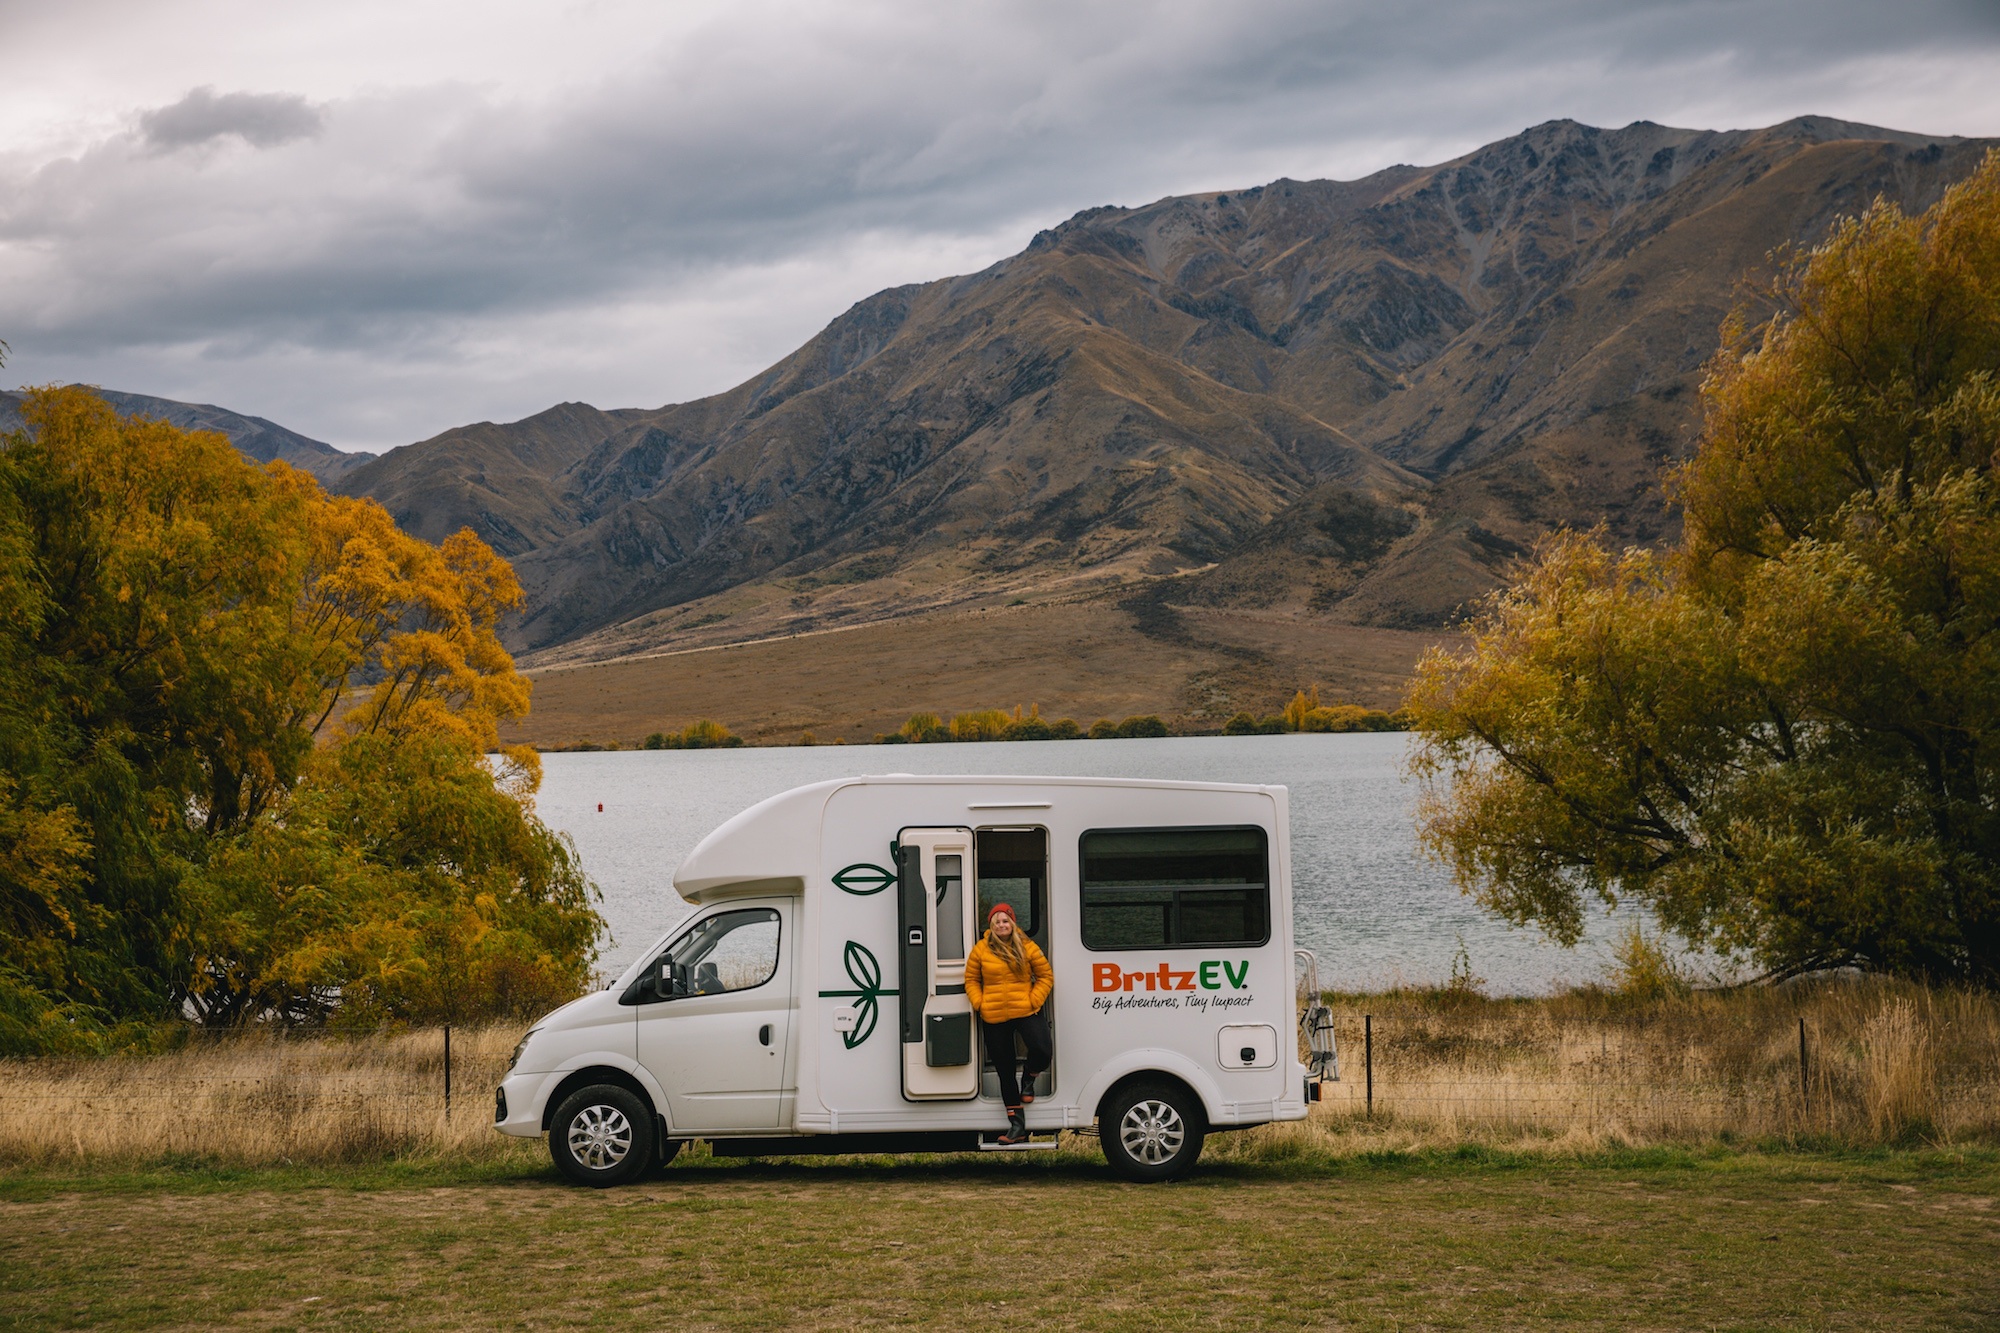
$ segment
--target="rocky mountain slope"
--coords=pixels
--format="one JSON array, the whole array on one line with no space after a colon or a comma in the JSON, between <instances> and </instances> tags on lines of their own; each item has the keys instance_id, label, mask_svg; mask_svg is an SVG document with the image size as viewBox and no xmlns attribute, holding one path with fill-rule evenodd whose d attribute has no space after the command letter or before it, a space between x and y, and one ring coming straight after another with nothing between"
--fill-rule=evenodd
<instances>
[{"instance_id":1,"label":"rocky mountain slope","mask_svg":"<svg viewBox=\"0 0 2000 1333\"><path fill-rule=\"evenodd\" d=\"M376 457L371 453L346 451L297 433L261 417L248 416L209 404L194 404L139 394L101 389L97 391L123 416L163 419L185 430L213 430L225 435L247 458L260 463L279 458L329 483ZM19 395L0 391L0 433L23 427L18 409Z\"/></svg>"},{"instance_id":2,"label":"rocky mountain slope","mask_svg":"<svg viewBox=\"0 0 2000 1333\"><path fill-rule=\"evenodd\" d=\"M1989 146L1806 117L1764 130L1711 132L1638 123L1613 131L1554 121L1436 167L1395 167L1357 181L1287 181L1081 213L981 273L884 291L857 304L791 356L725 394L651 410L563 404L520 422L466 426L352 467L332 484L380 499L406 527L434 540L468 524L516 563L530 598L513 643L542 663L613 658L864 623L930 609L1109 599L1141 628L1175 625L1175 605L1283 620L1407 628L1447 625L1550 526L1604 522L1619 539L1650 543L1673 533L1658 471L1689 448L1699 421L1698 378L1727 312L1749 301L1777 246L1808 243L1879 195L1918 210L1973 167Z\"/></svg>"},{"instance_id":3,"label":"rocky mountain slope","mask_svg":"<svg viewBox=\"0 0 2000 1333\"><path fill-rule=\"evenodd\" d=\"M1153 599L1403 628L1447 623L1550 525L1606 522L1620 539L1653 542L1672 530L1657 484L1659 465L1686 452L1698 422L1699 369L1776 246L1810 241L1879 194L1920 209L1975 164L1988 145L1807 118L1759 131L1700 132L1640 123L1613 131L1554 121L1435 168L1396 167L1355 182L1291 181L1082 213L984 272L870 296L771 369L723 395L657 410L606 412L570 403L519 423L468 427L389 454L342 479L430 537L467 522L515 560L532 599L515 641L547 659L604 657L827 627L930 607L1071 597L1156 583Z\"/></svg>"}]
</instances>

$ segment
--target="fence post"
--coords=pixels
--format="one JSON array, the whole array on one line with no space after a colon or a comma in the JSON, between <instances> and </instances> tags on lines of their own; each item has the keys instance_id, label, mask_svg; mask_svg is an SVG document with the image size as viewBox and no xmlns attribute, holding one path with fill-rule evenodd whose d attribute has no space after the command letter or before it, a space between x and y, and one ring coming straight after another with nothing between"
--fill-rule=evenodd
<instances>
[{"instance_id":1,"label":"fence post","mask_svg":"<svg viewBox=\"0 0 2000 1333\"><path fill-rule=\"evenodd\" d=\"M1366 1075L1366 1115L1372 1119L1373 1098L1372 1015L1364 1015L1364 1060Z\"/></svg>"},{"instance_id":2,"label":"fence post","mask_svg":"<svg viewBox=\"0 0 2000 1333\"><path fill-rule=\"evenodd\" d=\"M448 1022L444 1027L444 1097L446 1119L450 1120L452 1093L451 1040L451 1027Z\"/></svg>"},{"instance_id":3,"label":"fence post","mask_svg":"<svg viewBox=\"0 0 2000 1333\"><path fill-rule=\"evenodd\" d=\"M1809 1088L1808 1075L1809 1071L1806 1026L1802 1015L1798 1021L1799 1057L1799 1072L1802 1110L1807 1106L1809 1098Z\"/></svg>"}]
</instances>

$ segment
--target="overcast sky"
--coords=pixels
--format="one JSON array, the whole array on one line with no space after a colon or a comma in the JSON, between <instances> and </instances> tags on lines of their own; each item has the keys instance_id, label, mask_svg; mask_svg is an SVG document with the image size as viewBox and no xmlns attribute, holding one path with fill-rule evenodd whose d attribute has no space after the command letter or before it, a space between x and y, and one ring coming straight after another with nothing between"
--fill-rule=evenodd
<instances>
[{"instance_id":1,"label":"overcast sky","mask_svg":"<svg viewBox=\"0 0 2000 1333\"><path fill-rule=\"evenodd\" d=\"M2000 135L2000 0L1689 0L1589 5L1552 0L1221 0L1215 3L762 3L353 0L307 6L256 0L0 0L0 337L12 345L5 384L79 381L250 411L343 447L386 449L468 421L514 419L563 400L650 407L723 390L790 351L851 303L882 287L980 269L1080 208L1292 178L1354 177L1390 164L1440 162L1549 118L1745 129L1810 112L1934 134Z\"/></svg>"}]
</instances>

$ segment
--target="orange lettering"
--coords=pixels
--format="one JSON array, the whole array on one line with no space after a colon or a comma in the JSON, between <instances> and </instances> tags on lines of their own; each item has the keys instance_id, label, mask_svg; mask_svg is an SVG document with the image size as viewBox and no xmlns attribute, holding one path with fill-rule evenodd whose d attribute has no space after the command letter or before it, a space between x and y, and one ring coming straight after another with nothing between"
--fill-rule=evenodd
<instances>
[{"instance_id":1,"label":"orange lettering","mask_svg":"<svg viewBox=\"0 0 2000 1333\"><path fill-rule=\"evenodd\" d=\"M1093 966L1093 990L1097 992L1115 991L1120 990L1123 979L1122 969L1116 963L1098 963Z\"/></svg>"}]
</instances>

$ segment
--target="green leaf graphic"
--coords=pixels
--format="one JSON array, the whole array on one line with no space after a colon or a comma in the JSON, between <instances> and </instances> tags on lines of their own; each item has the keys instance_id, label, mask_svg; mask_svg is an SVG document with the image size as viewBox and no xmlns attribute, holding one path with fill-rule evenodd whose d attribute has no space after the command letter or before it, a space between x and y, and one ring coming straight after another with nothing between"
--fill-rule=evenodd
<instances>
[{"instance_id":1,"label":"green leaf graphic","mask_svg":"<svg viewBox=\"0 0 2000 1333\"><path fill-rule=\"evenodd\" d=\"M855 863L835 873L832 877L832 882L845 892L859 896L868 896L881 892L896 881L897 877L894 872L869 863Z\"/></svg>"},{"instance_id":2,"label":"green leaf graphic","mask_svg":"<svg viewBox=\"0 0 2000 1333\"><path fill-rule=\"evenodd\" d=\"M818 993L823 998L855 998L856 1021L854 1030L841 1034L845 1048L853 1049L866 1040L876 1028L879 1015L878 997L897 994L895 990L881 988L881 966L870 950L852 940L845 942L844 966L856 989L824 990Z\"/></svg>"}]
</instances>

